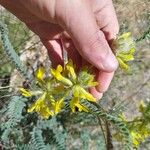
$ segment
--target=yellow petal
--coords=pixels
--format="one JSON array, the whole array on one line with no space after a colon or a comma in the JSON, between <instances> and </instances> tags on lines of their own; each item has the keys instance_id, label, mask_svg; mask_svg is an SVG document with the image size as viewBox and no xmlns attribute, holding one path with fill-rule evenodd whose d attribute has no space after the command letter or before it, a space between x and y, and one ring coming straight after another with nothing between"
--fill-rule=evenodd
<instances>
[{"instance_id":1,"label":"yellow petal","mask_svg":"<svg viewBox=\"0 0 150 150\"><path fill-rule=\"evenodd\" d=\"M89 68L85 67L79 72L78 80L80 83L82 85L87 88L96 86L98 83L93 80L95 80L95 76L94 75L89 73Z\"/></svg>"},{"instance_id":2,"label":"yellow petal","mask_svg":"<svg viewBox=\"0 0 150 150\"><path fill-rule=\"evenodd\" d=\"M87 84L89 88L90 87L94 87L98 85L98 84L99 83L94 81L94 76L92 75L91 74Z\"/></svg>"},{"instance_id":3,"label":"yellow petal","mask_svg":"<svg viewBox=\"0 0 150 150\"><path fill-rule=\"evenodd\" d=\"M80 93L79 90L79 86L77 85L73 87L73 96L75 97L79 97Z\"/></svg>"},{"instance_id":4,"label":"yellow petal","mask_svg":"<svg viewBox=\"0 0 150 150\"><path fill-rule=\"evenodd\" d=\"M120 36L117 38L121 38L126 39L130 37L131 36L131 32L127 32L125 33L124 33Z\"/></svg>"},{"instance_id":5,"label":"yellow petal","mask_svg":"<svg viewBox=\"0 0 150 150\"><path fill-rule=\"evenodd\" d=\"M133 144L135 147L138 147L141 141L141 135L139 134L135 131L131 131L131 135Z\"/></svg>"},{"instance_id":6,"label":"yellow petal","mask_svg":"<svg viewBox=\"0 0 150 150\"><path fill-rule=\"evenodd\" d=\"M79 110L81 112L82 111L89 112L88 108L87 108L84 106L78 103L77 102L76 106Z\"/></svg>"},{"instance_id":7,"label":"yellow petal","mask_svg":"<svg viewBox=\"0 0 150 150\"><path fill-rule=\"evenodd\" d=\"M129 66L122 61L118 56L117 59L119 63L120 68L126 70L130 69L129 68Z\"/></svg>"},{"instance_id":8,"label":"yellow petal","mask_svg":"<svg viewBox=\"0 0 150 150\"><path fill-rule=\"evenodd\" d=\"M76 97L88 100L94 102L96 101L96 98L95 98L88 92L84 89L78 85L76 85L75 87L74 85L73 92L73 96Z\"/></svg>"},{"instance_id":9,"label":"yellow petal","mask_svg":"<svg viewBox=\"0 0 150 150\"><path fill-rule=\"evenodd\" d=\"M74 112L75 112L76 103L79 103L79 98L75 97L73 97L70 102L70 107L73 113Z\"/></svg>"},{"instance_id":10,"label":"yellow petal","mask_svg":"<svg viewBox=\"0 0 150 150\"><path fill-rule=\"evenodd\" d=\"M58 65L56 69L51 68L51 70L50 70L52 74L56 79L57 77L59 81L60 79L58 78L61 78L62 74L61 76L61 71L62 73L63 69L61 65Z\"/></svg>"},{"instance_id":11,"label":"yellow petal","mask_svg":"<svg viewBox=\"0 0 150 150\"><path fill-rule=\"evenodd\" d=\"M70 59L68 63L66 64L66 68L70 75L73 80L76 80L77 77L75 72L72 60Z\"/></svg>"},{"instance_id":12,"label":"yellow petal","mask_svg":"<svg viewBox=\"0 0 150 150\"><path fill-rule=\"evenodd\" d=\"M132 54L124 54L120 53L116 55L118 56L116 57L118 57L122 60L127 62L128 61L134 60L134 58Z\"/></svg>"},{"instance_id":13,"label":"yellow petal","mask_svg":"<svg viewBox=\"0 0 150 150\"><path fill-rule=\"evenodd\" d=\"M60 65L58 65L56 70L58 70L56 71L61 73L63 70L62 66Z\"/></svg>"},{"instance_id":14,"label":"yellow petal","mask_svg":"<svg viewBox=\"0 0 150 150\"><path fill-rule=\"evenodd\" d=\"M80 98L87 99L89 101L96 102L96 98L94 98L92 94L91 94L81 87L79 88L80 94Z\"/></svg>"},{"instance_id":15,"label":"yellow petal","mask_svg":"<svg viewBox=\"0 0 150 150\"><path fill-rule=\"evenodd\" d=\"M60 81L66 85L72 86L73 85L71 81L70 80L66 78L61 75L60 71L62 71L62 68L60 64L57 68L57 70L53 69L51 69L51 73L53 76L54 77L59 81Z\"/></svg>"},{"instance_id":16,"label":"yellow petal","mask_svg":"<svg viewBox=\"0 0 150 150\"><path fill-rule=\"evenodd\" d=\"M83 111L88 112L88 108L87 108L79 103L79 98L75 97L73 97L70 102L70 107L73 113L76 111L76 106L80 112Z\"/></svg>"},{"instance_id":17,"label":"yellow petal","mask_svg":"<svg viewBox=\"0 0 150 150\"><path fill-rule=\"evenodd\" d=\"M32 95L32 93L27 90L23 88L19 88L19 90L23 96L27 97L31 97Z\"/></svg>"},{"instance_id":18,"label":"yellow petal","mask_svg":"<svg viewBox=\"0 0 150 150\"><path fill-rule=\"evenodd\" d=\"M135 52L135 48L131 48L128 53L133 55Z\"/></svg>"},{"instance_id":19,"label":"yellow petal","mask_svg":"<svg viewBox=\"0 0 150 150\"><path fill-rule=\"evenodd\" d=\"M115 44L114 51L116 52L116 56L119 63L119 66L122 68L120 69L128 70L129 68L128 64L126 64L126 62L134 60L134 55L133 55L135 51L135 43L132 37L130 32L126 32L128 33L125 33L120 36L119 35L115 41L114 39L114 46Z\"/></svg>"},{"instance_id":20,"label":"yellow petal","mask_svg":"<svg viewBox=\"0 0 150 150\"><path fill-rule=\"evenodd\" d=\"M39 67L37 71L35 73L36 78L39 80L43 80L45 72L45 68L43 67Z\"/></svg>"},{"instance_id":21,"label":"yellow petal","mask_svg":"<svg viewBox=\"0 0 150 150\"><path fill-rule=\"evenodd\" d=\"M129 55L134 55L135 51L135 48L133 47L125 51L123 50L119 50L121 51L116 54L121 54L119 53Z\"/></svg>"},{"instance_id":22,"label":"yellow petal","mask_svg":"<svg viewBox=\"0 0 150 150\"><path fill-rule=\"evenodd\" d=\"M100 83L96 82L90 82L86 85L88 85L88 87L94 87L98 85Z\"/></svg>"},{"instance_id":23,"label":"yellow petal","mask_svg":"<svg viewBox=\"0 0 150 150\"><path fill-rule=\"evenodd\" d=\"M33 112L35 110L37 113L44 105L44 101L46 96L46 92L44 93L43 94L40 98L39 96L39 100L38 98L34 103L35 104L33 104L29 107L28 112Z\"/></svg>"},{"instance_id":24,"label":"yellow petal","mask_svg":"<svg viewBox=\"0 0 150 150\"><path fill-rule=\"evenodd\" d=\"M50 70L52 75L53 75L53 78L54 76L57 80L61 80L61 76L59 71L58 73L57 70L51 68Z\"/></svg>"},{"instance_id":25,"label":"yellow petal","mask_svg":"<svg viewBox=\"0 0 150 150\"><path fill-rule=\"evenodd\" d=\"M51 110L47 107L44 107L38 112L43 118L47 119L50 117L48 116L53 116L54 114L54 112L53 111L49 111Z\"/></svg>"},{"instance_id":26,"label":"yellow petal","mask_svg":"<svg viewBox=\"0 0 150 150\"><path fill-rule=\"evenodd\" d=\"M64 104L64 99L62 97L62 99L56 102L55 103L54 112L55 114L59 113Z\"/></svg>"},{"instance_id":27,"label":"yellow petal","mask_svg":"<svg viewBox=\"0 0 150 150\"><path fill-rule=\"evenodd\" d=\"M28 108L27 112L29 113L33 112L36 106L37 105L33 104Z\"/></svg>"}]
</instances>

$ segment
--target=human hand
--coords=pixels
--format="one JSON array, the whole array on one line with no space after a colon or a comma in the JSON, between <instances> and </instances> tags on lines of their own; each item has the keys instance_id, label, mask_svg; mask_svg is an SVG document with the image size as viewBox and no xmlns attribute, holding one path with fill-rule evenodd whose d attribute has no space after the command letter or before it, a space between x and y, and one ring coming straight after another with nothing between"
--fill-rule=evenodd
<instances>
[{"instance_id":1,"label":"human hand","mask_svg":"<svg viewBox=\"0 0 150 150\"><path fill-rule=\"evenodd\" d=\"M117 34L119 29L118 24L113 5L111 0L56 0L28 0L24 1L20 0L0 0L0 4L1 4L14 14L21 20L34 32L38 35L43 43L47 49L49 53L50 58L54 67L58 64L63 64L63 46L67 51L68 55L75 63L78 66L89 63L93 65L96 69L96 79L100 84L95 88L90 89L90 91L94 96L98 98L102 97L102 93L106 91L112 79L114 72L117 67L118 63L109 46L108 42L112 40Z\"/></svg>"}]
</instances>

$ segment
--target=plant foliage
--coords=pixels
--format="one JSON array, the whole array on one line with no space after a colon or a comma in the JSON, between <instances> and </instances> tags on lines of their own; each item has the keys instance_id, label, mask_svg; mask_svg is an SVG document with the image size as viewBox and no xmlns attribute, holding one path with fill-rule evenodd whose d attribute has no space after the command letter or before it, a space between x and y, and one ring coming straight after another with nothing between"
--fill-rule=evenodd
<instances>
[{"instance_id":1,"label":"plant foliage","mask_svg":"<svg viewBox=\"0 0 150 150\"><path fill-rule=\"evenodd\" d=\"M6 25L0 21L0 33L1 37L0 35L3 44L4 50L6 54L14 65L15 65L16 69L27 79L29 78L27 72L26 72L27 70L25 66L23 66L19 58L19 57L13 48L12 44L10 42L8 37L8 33Z\"/></svg>"}]
</instances>

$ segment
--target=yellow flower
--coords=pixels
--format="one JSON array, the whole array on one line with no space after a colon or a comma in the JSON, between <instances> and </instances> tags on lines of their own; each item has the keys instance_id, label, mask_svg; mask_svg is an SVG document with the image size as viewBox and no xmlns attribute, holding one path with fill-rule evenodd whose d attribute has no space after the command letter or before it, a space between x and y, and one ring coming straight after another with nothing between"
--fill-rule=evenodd
<instances>
[{"instance_id":1,"label":"yellow flower","mask_svg":"<svg viewBox=\"0 0 150 150\"><path fill-rule=\"evenodd\" d=\"M98 82L94 81L94 75L90 75L89 79L87 83L87 86L90 87L94 87L98 85Z\"/></svg>"},{"instance_id":2,"label":"yellow flower","mask_svg":"<svg viewBox=\"0 0 150 150\"><path fill-rule=\"evenodd\" d=\"M117 58L117 59L119 63L120 68L124 70L128 70L129 68L129 67L123 60L118 57Z\"/></svg>"},{"instance_id":3,"label":"yellow flower","mask_svg":"<svg viewBox=\"0 0 150 150\"><path fill-rule=\"evenodd\" d=\"M45 73L45 68L43 67L38 67L40 68L36 70L35 74L36 78L40 81L44 81L43 80Z\"/></svg>"},{"instance_id":4,"label":"yellow flower","mask_svg":"<svg viewBox=\"0 0 150 150\"><path fill-rule=\"evenodd\" d=\"M87 89L87 88L94 87L99 84L97 83L99 82L94 81L95 79L94 75L92 74L90 74L90 68L84 67L83 67L79 73L78 78L78 80L81 86Z\"/></svg>"},{"instance_id":5,"label":"yellow flower","mask_svg":"<svg viewBox=\"0 0 150 150\"><path fill-rule=\"evenodd\" d=\"M56 101L53 99L49 97L49 98L48 100L47 92L45 92L38 98L40 99L37 99L35 103L31 105L29 109L28 110L29 113L34 111L40 114L43 118L48 119L50 115L51 116L52 116L59 113L62 108L64 104L63 100L64 100L63 98L57 101Z\"/></svg>"},{"instance_id":6,"label":"yellow flower","mask_svg":"<svg viewBox=\"0 0 150 150\"><path fill-rule=\"evenodd\" d=\"M55 102L53 102L54 114L58 114L61 110L64 105L64 98L61 99Z\"/></svg>"},{"instance_id":7,"label":"yellow flower","mask_svg":"<svg viewBox=\"0 0 150 150\"><path fill-rule=\"evenodd\" d=\"M83 111L88 112L88 108L87 108L79 103L79 98L77 97L73 97L70 102L70 107L73 113L74 111L75 113L76 109L77 107L79 112L80 110L80 112Z\"/></svg>"},{"instance_id":8,"label":"yellow flower","mask_svg":"<svg viewBox=\"0 0 150 150\"><path fill-rule=\"evenodd\" d=\"M70 59L66 65L66 69L68 72L69 78L71 78L74 82L76 80L77 76L75 72L73 63L71 59Z\"/></svg>"},{"instance_id":9,"label":"yellow flower","mask_svg":"<svg viewBox=\"0 0 150 150\"><path fill-rule=\"evenodd\" d=\"M83 111L88 112L88 110L85 106L80 104L80 100L82 99L90 101L95 102L96 100L90 93L85 90L80 86L79 85L75 85L73 88L73 93L72 98L70 102L70 107L73 113L74 111L75 113L76 108L78 108L78 111Z\"/></svg>"},{"instance_id":10,"label":"yellow flower","mask_svg":"<svg viewBox=\"0 0 150 150\"><path fill-rule=\"evenodd\" d=\"M20 93L24 96L27 97L31 97L35 95L38 96L36 95L41 95L43 92L39 90L34 91L30 91L26 89L22 88L19 88Z\"/></svg>"},{"instance_id":11,"label":"yellow flower","mask_svg":"<svg viewBox=\"0 0 150 150\"><path fill-rule=\"evenodd\" d=\"M131 131L132 142L135 147L138 147L140 143L144 141L149 135L148 131L144 130L140 130L142 131Z\"/></svg>"},{"instance_id":12,"label":"yellow flower","mask_svg":"<svg viewBox=\"0 0 150 150\"><path fill-rule=\"evenodd\" d=\"M97 82L94 82L94 76L88 73L88 69L86 68L80 71L79 76L75 73L75 66L73 64L72 60L68 60L70 61L65 65L65 69L63 70L62 66L58 65L56 69L51 69L51 72L54 77L59 81L60 81L66 85L69 85L68 89L66 86L66 91L68 90L70 94L72 95L72 98L70 102L70 106L73 112L74 112L76 107L80 110L78 111L82 110L87 112L87 111L86 107L80 104L80 100L82 99L94 102L96 102L96 98L95 98L88 92L85 90L88 89L89 87L96 86L97 84ZM72 82L70 83L72 84L68 84L68 81ZM85 87L86 89L84 89ZM64 89L65 91L65 88Z\"/></svg>"},{"instance_id":13,"label":"yellow flower","mask_svg":"<svg viewBox=\"0 0 150 150\"><path fill-rule=\"evenodd\" d=\"M129 32L127 32L118 37L121 39L128 39L131 35L131 33Z\"/></svg>"},{"instance_id":14,"label":"yellow flower","mask_svg":"<svg viewBox=\"0 0 150 150\"><path fill-rule=\"evenodd\" d=\"M62 77L61 71L62 73L63 69L61 65L58 65L56 69L51 69L51 73L53 76L54 77L59 81L60 81L66 85L72 86L73 85L71 81L63 76Z\"/></svg>"},{"instance_id":15,"label":"yellow flower","mask_svg":"<svg viewBox=\"0 0 150 150\"><path fill-rule=\"evenodd\" d=\"M31 97L32 95L33 94L29 91L23 88L19 88L19 90L23 96L27 97Z\"/></svg>"},{"instance_id":16,"label":"yellow flower","mask_svg":"<svg viewBox=\"0 0 150 150\"><path fill-rule=\"evenodd\" d=\"M131 132L132 140L133 145L136 147L138 147L139 143L137 135L135 132Z\"/></svg>"},{"instance_id":17,"label":"yellow flower","mask_svg":"<svg viewBox=\"0 0 150 150\"><path fill-rule=\"evenodd\" d=\"M95 98L88 92L80 86L78 85L77 85L73 87L73 96L76 97L83 99L85 99L89 101L96 102L96 98Z\"/></svg>"},{"instance_id":18,"label":"yellow flower","mask_svg":"<svg viewBox=\"0 0 150 150\"><path fill-rule=\"evenodd\" d=\"M70 108L74 113L77 107L79 111L83 111L88 112L88 109L80 103L80 100L86 100L94 102L96 102L96 99L87 91L89 87L96 86L98 82L94 82L94 76L89 73L88 72L88 68L81 70L79 74L77 75L75 71L75 66L74 66L72 61L70 59L69 62L65 65L64 69L61 65L58 65L56 69L51 68L50 71L52 76L47 76L49 77L44 78L45 74L45 70L42 66L36 71L35 75L37 79L38 91L37 89L33 91L29 91L23 88L20 89L20 90L22 94L23 95L27 97L34 96L32 95L38 96L38 99L29 107L28 112L36 112L44 118L49 118L47 117L52 116L59 113L64 105L64 100L69 98L70 96Z\"/></svg>"},{"instance_id":19,"label":"yellow flower","mask_svg":"<svg viewBox=\"0 0 150 150\"><path fill-rule=\"evenodd\" d=\"M129 32L122 34L123 35L116 37L118 38L114 40L112 44L112 48L116 55L116 57L119 63L120 68L126 70L130 69L129 68L128 64L126 63L133 60L134 60L134 55L133 57L135 50L135 44L130 32Z\"/></svg>"},{"instance_id":20,"label":"yellow flower","mask_svg":"<svg viewBox=\"0 0 150 150\"><path fill-rule=\"evenodd\" d=\"M40 96L38 100L35 100L37 101L33 104L32 104L28 110L29 113L34 111L40 114L43 118L47 119L50 117L48 116L53 116L54 114L54 113L51 109L50 111L50 107L48 107L48 104L46 102L46 93L47 95L46 91L41 97Z\"/></svg>"}]
</instances>

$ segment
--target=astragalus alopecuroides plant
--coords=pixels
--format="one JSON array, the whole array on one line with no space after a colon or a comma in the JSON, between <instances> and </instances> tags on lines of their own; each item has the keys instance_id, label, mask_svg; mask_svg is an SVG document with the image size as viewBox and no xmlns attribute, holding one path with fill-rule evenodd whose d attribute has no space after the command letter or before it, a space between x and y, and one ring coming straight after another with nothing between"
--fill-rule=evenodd
<instances>
[{"instance_id":1,"label":"astragalus alopecuroides plant","mask_svg":"<svg viewBox=\"0 0 150 150\"><path fill-rule=\"evenodd\" d=\"M124 149L131 149L132 143L131 136L126 124L120 116L116 116L112 115L104 108L99 105L94 97L89 93L88 89L97 85L94 75L90 69L86 66L82 68L78 71L76 69L75 64L73 64L72 60L70 60L64 64L64 66L59 65L55 68L49 68L49 73L47 74L44 67L42 66L38 68L32 78L33 82L26 87L20 87L19 90L22 95L28 99L25 109L28 114L33 114L37 113L39 118L46 120L48 120L54 117L58 114L64 113L69 110L71 113L80 112L82 111L88 114L91 114L104 122L114 125L118 130L121 136L122 136L122 140L124 144ZM126 33L117 37L117 39L113 41L112 47L115 54L120 65L120 67L126 70L129 68L127 64L128 61L133 60L134 46L132 38L130 33ZM5 30L3 30L1 35L4 40L2 40L4 46L9 42L8 38L6 41L3 37L5 34ZM16 65L21 68L19 70L21 74L22 73L21 69L23 65ZM10 58L11 58L15 61L12 54ZM8 52L10 47L7 47ZM41 138L43 136L40 134ZM4 36L7 38L9 37ZM13 63L16 64L17 62Z\"/></svg>"}]
</instances>

